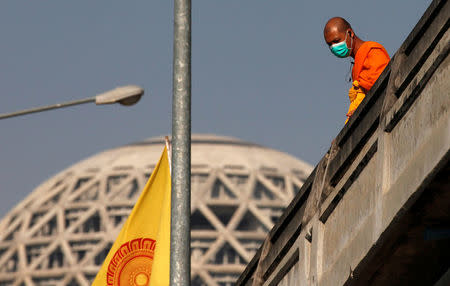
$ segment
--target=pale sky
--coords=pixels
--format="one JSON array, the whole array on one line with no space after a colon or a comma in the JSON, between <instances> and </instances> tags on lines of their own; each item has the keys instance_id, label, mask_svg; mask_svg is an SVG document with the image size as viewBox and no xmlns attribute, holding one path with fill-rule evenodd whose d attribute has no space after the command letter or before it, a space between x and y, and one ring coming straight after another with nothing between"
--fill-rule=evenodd
<instances>
[{"instance_id":1,"label":"pale sky","mask_svg":"<svg viewBox=\"0 0 450 286\"><path fill-rule=\"evenodd\" d=\"M0 113L89 97L121 85L136 84L145 88L146 94L135 107L85 105L0 121L0 218L4 215L41 183L60 171L85 158L104 150L152 137L171 134L173 1L55 1L2 0L0 4ZM314 165L319 161L343 126L348 105L347 91L350 85L346 80L350 65L349 59L338 59L331 54L323 39L323 26L330 17L339 16L347 18L360 38L380 42L392 56L410 32L431 2L430 0L290 1L235 0L219 1L192 1L192 129L194 133L210 133L235 137L284 151Z\"/></svg>"}]
</instances>

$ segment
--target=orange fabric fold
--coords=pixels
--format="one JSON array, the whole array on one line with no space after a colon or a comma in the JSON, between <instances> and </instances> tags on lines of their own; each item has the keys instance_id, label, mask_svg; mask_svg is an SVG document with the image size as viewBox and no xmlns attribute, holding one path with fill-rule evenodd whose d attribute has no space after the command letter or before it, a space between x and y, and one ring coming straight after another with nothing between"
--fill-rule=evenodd
<instances>
[{"instance_id":1,"label":"orange fabric fold","mask_svg":"<svg viewBox=\"0 0 450 286\"><path fill-rule=\"evenodd\" d=\"M365 41L358 50L355 56L355 60L354 65L352 71L352 77L353 81L358 81L361 87L368 91L369 91L380 75L389 62L390 58L387 52L384 47L380 44L375 42L369 41Z\"/></svg>"}]
</instances>

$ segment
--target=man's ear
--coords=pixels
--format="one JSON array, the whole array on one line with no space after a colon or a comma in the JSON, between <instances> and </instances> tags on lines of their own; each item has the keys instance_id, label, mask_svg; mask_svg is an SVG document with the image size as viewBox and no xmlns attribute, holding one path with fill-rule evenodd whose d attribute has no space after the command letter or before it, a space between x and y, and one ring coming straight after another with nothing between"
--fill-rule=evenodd
<instances>
[{"instance_id":1,"label":"man's ear","mask_svg":"<svg viewBox=\"0 0 450 286\"><path fill-rule=\"evenodd\" d=\"M355 35L352 29L349 29L348 32L351 38L354 38Z\"/></svg>"}]
</instances>

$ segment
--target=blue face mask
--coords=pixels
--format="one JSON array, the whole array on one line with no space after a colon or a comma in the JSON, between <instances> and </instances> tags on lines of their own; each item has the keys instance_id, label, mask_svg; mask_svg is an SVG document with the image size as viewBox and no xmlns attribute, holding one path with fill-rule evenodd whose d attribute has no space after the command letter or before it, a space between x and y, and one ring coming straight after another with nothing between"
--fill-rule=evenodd
<instances>
[{"instance_id":1,"label":"blue face mask","mask_svg":"<svg viewBox=\"0 0 450 286\"><path fill-rule=\"evenodd\" d=\"M340 58L344 58L349 56L351 48L349 49L347 46L346 41L348 33L347 33L344 41L331 45L330 48L331 52L336 56Z\"/></svg>"}]
</instances>

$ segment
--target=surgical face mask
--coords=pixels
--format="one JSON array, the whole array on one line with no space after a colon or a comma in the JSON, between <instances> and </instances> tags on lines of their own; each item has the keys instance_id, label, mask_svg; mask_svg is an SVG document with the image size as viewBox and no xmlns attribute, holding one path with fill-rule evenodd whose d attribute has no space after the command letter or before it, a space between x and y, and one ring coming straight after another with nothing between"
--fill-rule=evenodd
<instances>
[{"instance_id":1,"label":"surgical face mask","mask_svg":"<svg viewBox=\"0 0 450 286\"><path fill-rule=\"evenodd\" d=\"M351 48L349 49L347 46L346 41L348 33L346 33L346 36L344 41L331 45L330 48L331 52L336 56L340 58L344 58L349 56Z\"/></svg>"}]
</instances>

